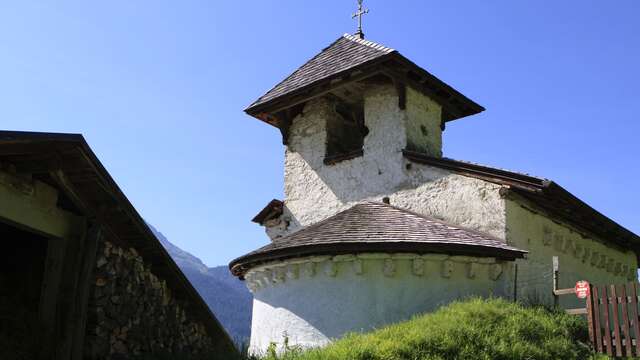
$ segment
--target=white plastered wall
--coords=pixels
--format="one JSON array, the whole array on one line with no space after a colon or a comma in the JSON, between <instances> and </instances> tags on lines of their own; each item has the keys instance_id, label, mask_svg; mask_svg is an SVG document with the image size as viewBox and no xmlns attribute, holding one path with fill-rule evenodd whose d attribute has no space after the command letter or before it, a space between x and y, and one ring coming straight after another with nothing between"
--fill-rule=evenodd
<instances>
[{"instance_id":1,"label":"white plastered wall","mask_svg":"<svg viewBox=\"0 0 640 360\"><path fill-rule=\"evenodd\" d=\"M578 280L586 280L597 285L626 283L637 279L637 259L633 252L608 244L600 239L585 235L566 223L551 220L548 216L528 204L525 200L507 198L506 205L507 240L513 246L530 251L526 259L516 261L518 268L518 277L517 286L518 298L526 302L553 304L552 287L552 256L559 256L559 288L572 288ZM584 302L572 295L560 296L560 305L565 308L584 307ZM509 274L514 274L510 269Z\"/></svg>"},{"instance_id":2,"label":"white plastered wall","mask_svg":"<svg viewBox=\"0 0 640 360\"><path fill-rule=\"evenodd\" d=\"M321 346L349 332L368 331L388 324L406 320L419 313L431 311L444 304L471 296L504 296L505 263L489 258L479 258L433 254L429 255L407 254L356 254L350 255L310 257L269 264L251 269L245 278L254 295L252 330L250 349L253 353L264 352L272 341L281 346L286 336L290 345L309 347Z\"/></svg>"},{"instance_id":3,"label":"white plastered wall","mask_svg":"<svg viewBox=\"0 0 640 360\"><path fill-rule=\"evenodd\" d=\"M420 122L409 122L410 117L418 118L435 138L419 146L433 149L441 146L437 105L422 95L408 91L406 111L399 108L397 94L393 86L377 86L369 89L365 95L365 122L370 131L364 142L364 155L332 165L324 165L326 133L325 122L331 105L320 98L305 105L304 114L293 121L285 157L285 209L281 218L266 226L270 236L282 236L322 220L363 201L380 201L387 196L393 205L493 235L516 247L530 251L527 259L518 261L518 287L515 292L520 300L551 303L551 258L555 253L560 257L561 287L572 286L576 280L585 279L597 283L623 282L635 278L636 260L634 253L606 246L603 242L585 237L565 224L554 222L543 215L522 207L523 202L501 197L499 185L406 160L401 151L407 147L408 140L420 144ZM463 272L450 278L436 277L437 271L426 271L427 276L421 277L399 270L395 277L384 276L384 260L363 260L364 274L350 272L348 263L338 263L335 277L320 271L313 276L290 279L285 270L252 269L247 278L255 295L251 345L253 350L264 349L270 341L282 341L285 330L291 342L307 346L323 344L347 331L359 331L408 318L413 314L429 310L466 294L486 295L487 291L511 298L514 294L514 263L505 263L498 283L465 278ZM580 302L566 295L560 303L565 307L580 307ZM397 268L411 269L408 262L399 261ZM593 259L592 253L603 254L606 265L600 264L602 256ZM577 250L568 244L580 244L584 250ZM549 238L554 239L550 246L545 243Z\"/></svg>"},{"instance_id":4,"label":"white plastered wall","mask_svg":"<svg viewBox=\"0 0 640 360\"><path fill-rule=\"evenodd\" d=\"M392 205L397 206L504 238L504 202L499 195L499 186L479 180L462 176L437 168L411 163L403 157L402 150L406 148L408 139L413 142L415 147L429 149L437 156L441 155L440 106L425 96L408 88L406 110L401 110L398 105L398 96L394 87L390 85L370 88L365 94L365 122L369 132L364 141L364 155L332 165L324 165L326 135L325 120L333 110L328 102L321 99L315 100L306 105L303 114L295 118L290 128L289 143L285 155L285 207L282 219L290 224L284 230L279 222L279 228L270 231L267 223L268 234L272 236L282 236L324 219L363 201L380 201L385 197L389 197ZM421 126L426 129L424 135Z\"/></svg>"}]
</instances>

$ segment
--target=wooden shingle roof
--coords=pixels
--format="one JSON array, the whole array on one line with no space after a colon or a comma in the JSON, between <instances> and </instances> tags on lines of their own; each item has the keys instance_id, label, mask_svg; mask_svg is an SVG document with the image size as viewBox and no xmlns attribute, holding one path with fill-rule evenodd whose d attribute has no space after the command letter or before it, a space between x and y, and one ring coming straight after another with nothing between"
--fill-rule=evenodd
<instances>
[{"instance_id":1,"label":"wooden shingle roof","mask_svg":"<svg viewBox=\"0 0 640 360\"><path fill-rule=\"evenodd\" d=\"M193 314L205 327L221 354L236 355L237 351L231 338L205 302L171 257L88 145L82 135L78 134L0 131L0 162L5 162L13 165L18 173L25 173L58 189L62 198L58 200L67 210L81 214L101 224L109 235L109 240L118 246L135 248L155 275L163 279L171 290L172 296L182 303L185 310Z\"/></svg>"},{"instance_id":2,"label":"wooden shingle roof","mask_svg":"<svg viewBox=\"0 0 640 360\"><path fill-rule=\"evenodd\" d=\"M282 238L275 239L272 243L231 262L230 267L235 275L241 276L251 267L262 262L307 255L334 254L357 252L400 252L441 253L493 257L509 260L523 257L527 252L510 246L500 239L472 230L453 225L419 214L382 203L364 202Z\"/></svg>"},{"instance_id":3,"label":"wooden shingle roof","mask_svg":"<svg viewBox=\"0 0 640 360\"><path fill-rule=\"evenodd\" d=\"M450 121L481 112L485 109L411 61L395 50L368 40L361 39L357 36L345 34L339 38L251 104L244 112L277 127L281 127L285 111L312 99L352 83L381 75L391 79L398 84L409 86L427 95L443 107L443 121Z\"/></svg>"},{"instance_id":4,"label":"wooden shingle roof","mask_svg":"<svg viewBox=\"0 0 640 360\"><path fill-rule=\"evenodd\" d=\"M356 37L352 35L345 34L323 50L262 96L249 106L250 109L273 99L291 92L322 79L363 64L381 57L396 50Z\"/></svg>"}]
</instances>

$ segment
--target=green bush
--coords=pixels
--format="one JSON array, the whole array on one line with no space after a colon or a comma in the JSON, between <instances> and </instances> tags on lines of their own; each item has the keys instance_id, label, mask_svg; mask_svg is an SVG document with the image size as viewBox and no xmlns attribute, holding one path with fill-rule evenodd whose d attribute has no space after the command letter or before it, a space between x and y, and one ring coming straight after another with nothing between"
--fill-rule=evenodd
<instances>
[{"instance_id":1,"label":"green bush","mask_svg":"<svg viewBox=\"0 0 640 360\"><path fill-rule=\"evenodd\" d=\"M588 337L586 323L580 316L573 316L539 307L528 307L498 299L472 299L466 301L453 303L433 313L414 317L409 321L389 326L367 334L351 334L324 348L303 351L295 348L290 348L278 355L272 346L262 360L397 360L474 359L589 359L591 355L587 342Z\"/></svg>"}]
</instances>

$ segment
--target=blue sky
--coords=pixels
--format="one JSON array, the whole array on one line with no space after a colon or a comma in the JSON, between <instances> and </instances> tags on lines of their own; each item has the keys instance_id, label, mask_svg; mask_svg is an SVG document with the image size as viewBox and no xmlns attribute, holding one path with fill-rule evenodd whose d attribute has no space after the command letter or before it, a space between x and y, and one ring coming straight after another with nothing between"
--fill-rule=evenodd
<instances>
[{"instance_id":1,"label":"blue sky","mask_svg":"<svg viewBox=\"0 0 640 360\"><path fill-rule=\"evenodd\" d=\"M174 243L202 258L208 265L220 265L268 242L261 228L249 221L270 199L282 197L283 150L277 130L245 115L241 109L343 33L356 31L351 16L357 1L110 1L106 2L22 0L0 4L0 129L82 133L140 213ZM397 1L369 0L364 3L372 11L364 19L366 38L392 47L488 109L484 113L448 124L444 137L445 156L521 171L553 179L597 209L636 233L640 231L638 180L640 176L638 107L640 94L640 2L633 0L606 2L591 0L541 1Z\"/></svg>"}]
</instances>

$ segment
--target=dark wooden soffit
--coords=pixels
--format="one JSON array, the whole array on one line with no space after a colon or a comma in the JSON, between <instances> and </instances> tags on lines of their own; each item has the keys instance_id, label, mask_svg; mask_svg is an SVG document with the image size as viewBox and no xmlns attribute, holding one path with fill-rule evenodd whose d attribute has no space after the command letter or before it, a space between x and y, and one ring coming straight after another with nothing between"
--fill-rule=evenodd
<instances>
[{"instance_id":1,"label":"dark wooden soffit","mask_svg":"<svg viewBox=\"0 0 640 360\"><path fill-rule=\"evenodd\" d=\"M69 210L81 213L103 225L109 239L118 245L135 248L151 267L152 272L166 281L174 296L179 300L188 303L187 310L199 321L205 325L217 346L233 354L237 351L231 339L215 316L149 228L90 148L82 136L78 134L68 134L0 131L0 161L9 163L16 167L16 171L30 173L36 178L46 182L60 190L69 201Z\"/></svg>"},{"instance_id":2,"label":"dark wooden soffit","mask_svg":"<svg viewBox=\"0 0 640 360\"><path fill-rule=\"evenodd\" d=\"M640 237L593 208L557 184L552 181L510 171L449 159L432 157L421 153L406 150L402 152L405 158L414 162L441 168L463 175L477 178L498 184L507 186L506 192L514 193L524 198L551 215L557 216L580 229L598 236L604 240L640 254Z\"/></svg>"},{"instance_id":3,"label":"dark wooden soffit","mask_svg":"<svg viewBox=\"0 0 640 360\"><path fill-rule=\"evenodd\" d=\"M304 103L312 99L319 97L344 86L382 74L388 77L397 84L405 84L433 99L443 107L443 118L445 122L476 114L485 110L485 109L427 71L418 66L396 51L321 79L260 104L245 109L246 113L275 127L279 127L279 122L286 122L292 119L281 119L284 110Z\"/></svg>"},{"instance_id":4,"label":"dark wooden soffit","mask_svg":"<svg viewBox=\"0 0 640 360\"><path fill-rule=\"evenodd\" d=\"M279 217L283 212L284 203L281 200L273 199L252 219L252 221L261 225L267 220Z\"/></svg>"}]
</instances>

